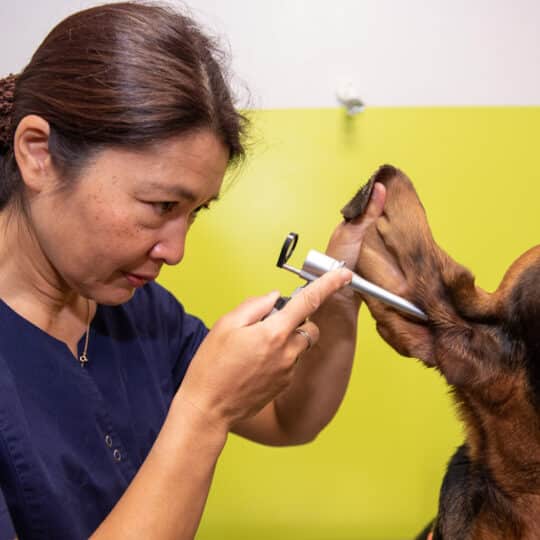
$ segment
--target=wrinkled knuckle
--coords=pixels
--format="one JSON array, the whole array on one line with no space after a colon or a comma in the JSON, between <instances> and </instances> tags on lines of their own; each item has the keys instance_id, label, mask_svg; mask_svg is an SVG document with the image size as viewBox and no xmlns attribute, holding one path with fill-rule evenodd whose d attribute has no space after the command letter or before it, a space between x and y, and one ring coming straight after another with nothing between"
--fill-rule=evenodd
<instances>
[{"instance_id":1,"label":"wrinkled knuckle","mask_svg":"<svg viewBox=\"0 0 540 540\"><path fill-rule=\"evenodd\" d=\"M284 356L284 365L287 372L288 372L293 368L296 361L298 357L302 352L295 349L293 351L292 349L285 355Z\"/></svg>"},{"instance_id":2,"label":"wrinkled knuckle","mask_svg":"<svg viewBox=\"0 0 540 540\"><path fill-rule=\"evenodd\" d=\"M291 383L294 376L295 368L298 355L294 354L295 355L288 355L284 357L284 363L282 375L280 379L282 385L288 387Z\"/></svg>"},{"instance_id":3,"label":"wrinkled knuckle","mask_svg":"<svg viewBox=\"0 0 540 540\"><path fill-rule=\"evenodd\" d=\"M306 306L310 312L314 312L320 307L321 303L321 295L319 291L315 289L311 288L307 288L304 292L304 301Z\"/></svg>"},{"instance_id":4,"label":"wrinkled knuckle","mask_svg":"<svg viewBox=\"0 0 540 540\"><path fill-rule=\"evenodd\" d=\"M266 331L265 342L269 350L273 350L282 346L285 340L283 333L280 329L270 329Z\"/></svg>"}]
</instances>

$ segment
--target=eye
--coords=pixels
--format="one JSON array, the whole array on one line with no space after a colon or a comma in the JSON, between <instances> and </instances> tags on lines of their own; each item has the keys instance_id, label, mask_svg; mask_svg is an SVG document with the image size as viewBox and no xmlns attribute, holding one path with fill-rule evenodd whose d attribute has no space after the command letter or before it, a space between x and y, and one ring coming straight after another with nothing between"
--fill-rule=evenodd
<instances>
[{"instance_id":1,"label":"eye","mask_svg":"<svg viewBox=\"0 0 540 540\"><path fill-rule=\"evenodd\" d=\"M150 203L159 214L160 215L165 215L169 213L176 208L176 207L178 203L177 202L169 201L166 201L162 202L154 202Z\"/></svg>"}]
</instances>

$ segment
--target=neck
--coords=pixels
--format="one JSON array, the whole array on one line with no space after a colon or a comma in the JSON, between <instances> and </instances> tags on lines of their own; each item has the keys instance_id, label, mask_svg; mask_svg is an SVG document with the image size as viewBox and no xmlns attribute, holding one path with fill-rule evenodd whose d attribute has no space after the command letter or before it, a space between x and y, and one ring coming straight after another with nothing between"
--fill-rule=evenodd
<instances>
[{"instance_id":1,"label":"neck","mask_svg":"<svg viewBox=\"0 0 540 540\"><path fill-rule=\"evenodd\" d=\"M62 279L45 255L35 234L30 219L20 210L9 207L0 212L0 298L16 312L47 333L65 342L73 352L79 339L86 330L89 308L92 316L96 306L69 287Z\"/></svg>"},{"instance_id":2,"label":"neck","mask_svg":"<svg viewBox=\"0 0 540 540\"><path fill-rule=\"evenodd\" d=\"M467 440L472 461L481 463L487 467L496 483L505 493L517 498L532 496L537 500L540 495L540 425L537 411L529 393L526 375L521 372L505 378L505 384L497 387L497 393L507 397L494 407L488 407L473 395L461 395L461 412L466 424Z\"/></svg>"},{"instance_id":3,"label":"neck","mask_svg":"<svg viewBox=\"0 0 540 540\"><path fill-rule=\"evenodd\" d=\"M468 492L467 503L470 508L478 507L478 514L473 519L472 528L467 536L472 540L485 540L499 538L510 540L534 540L540 537L540 528L537 517L540 513L540 428L537 411L528 394L527 380L524 373L515 373L490 384L489 393L498 397L498 401L486 400L486 393L455 391L466 430L466 438L470 463L466 484L460 486L463 495Z\"/></svg>"}]
</instances>

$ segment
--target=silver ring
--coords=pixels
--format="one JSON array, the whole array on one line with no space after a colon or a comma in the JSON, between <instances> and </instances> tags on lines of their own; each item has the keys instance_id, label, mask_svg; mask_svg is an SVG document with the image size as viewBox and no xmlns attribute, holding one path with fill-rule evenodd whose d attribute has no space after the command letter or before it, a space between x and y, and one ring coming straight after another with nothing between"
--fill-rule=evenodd
<instances>
[{"instance_id":1,"label":"silver ring","mask_svg":"<svg viewBox=\"0 0 540 540\"><path fill-rule=\"evenodd\" d=\"M307 340L308 346L305 352L309 351L313 346L313 341L311 337L308 332L301 328L296 328L294 332L302 336Z\"/></svg>"}]
</instances>

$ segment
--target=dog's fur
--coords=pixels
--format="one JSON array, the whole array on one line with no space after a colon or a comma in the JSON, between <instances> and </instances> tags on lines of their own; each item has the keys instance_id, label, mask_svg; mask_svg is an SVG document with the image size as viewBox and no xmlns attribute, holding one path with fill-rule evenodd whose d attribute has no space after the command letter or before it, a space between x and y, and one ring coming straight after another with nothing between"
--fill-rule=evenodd
<instances>
[{"instance_id":1,"label":"dog's fur","mask_svg":"<svg viewBox=\"0 0 540 540\"><path fill-rule=\"evenodd\" d=\"M540 540L540 245L528 250L509 268L496 292L489 294L476 286L471 272L451 259L434 241L423 208L409 179L400 171L390 166L382 166L373 179L386 185L387 195L384 212L367 234L356 270L362 276L410 300L427 313L430 320L426 323L405 316L369 297L365 298L381 336L402 355L416 357L428 366L439 370L451 386L465 427L466 440L451 460L441 490L438 515L433 525L433 540ZM496 252L485 256L496 257Z\"/></svg>"}]
</instances>

